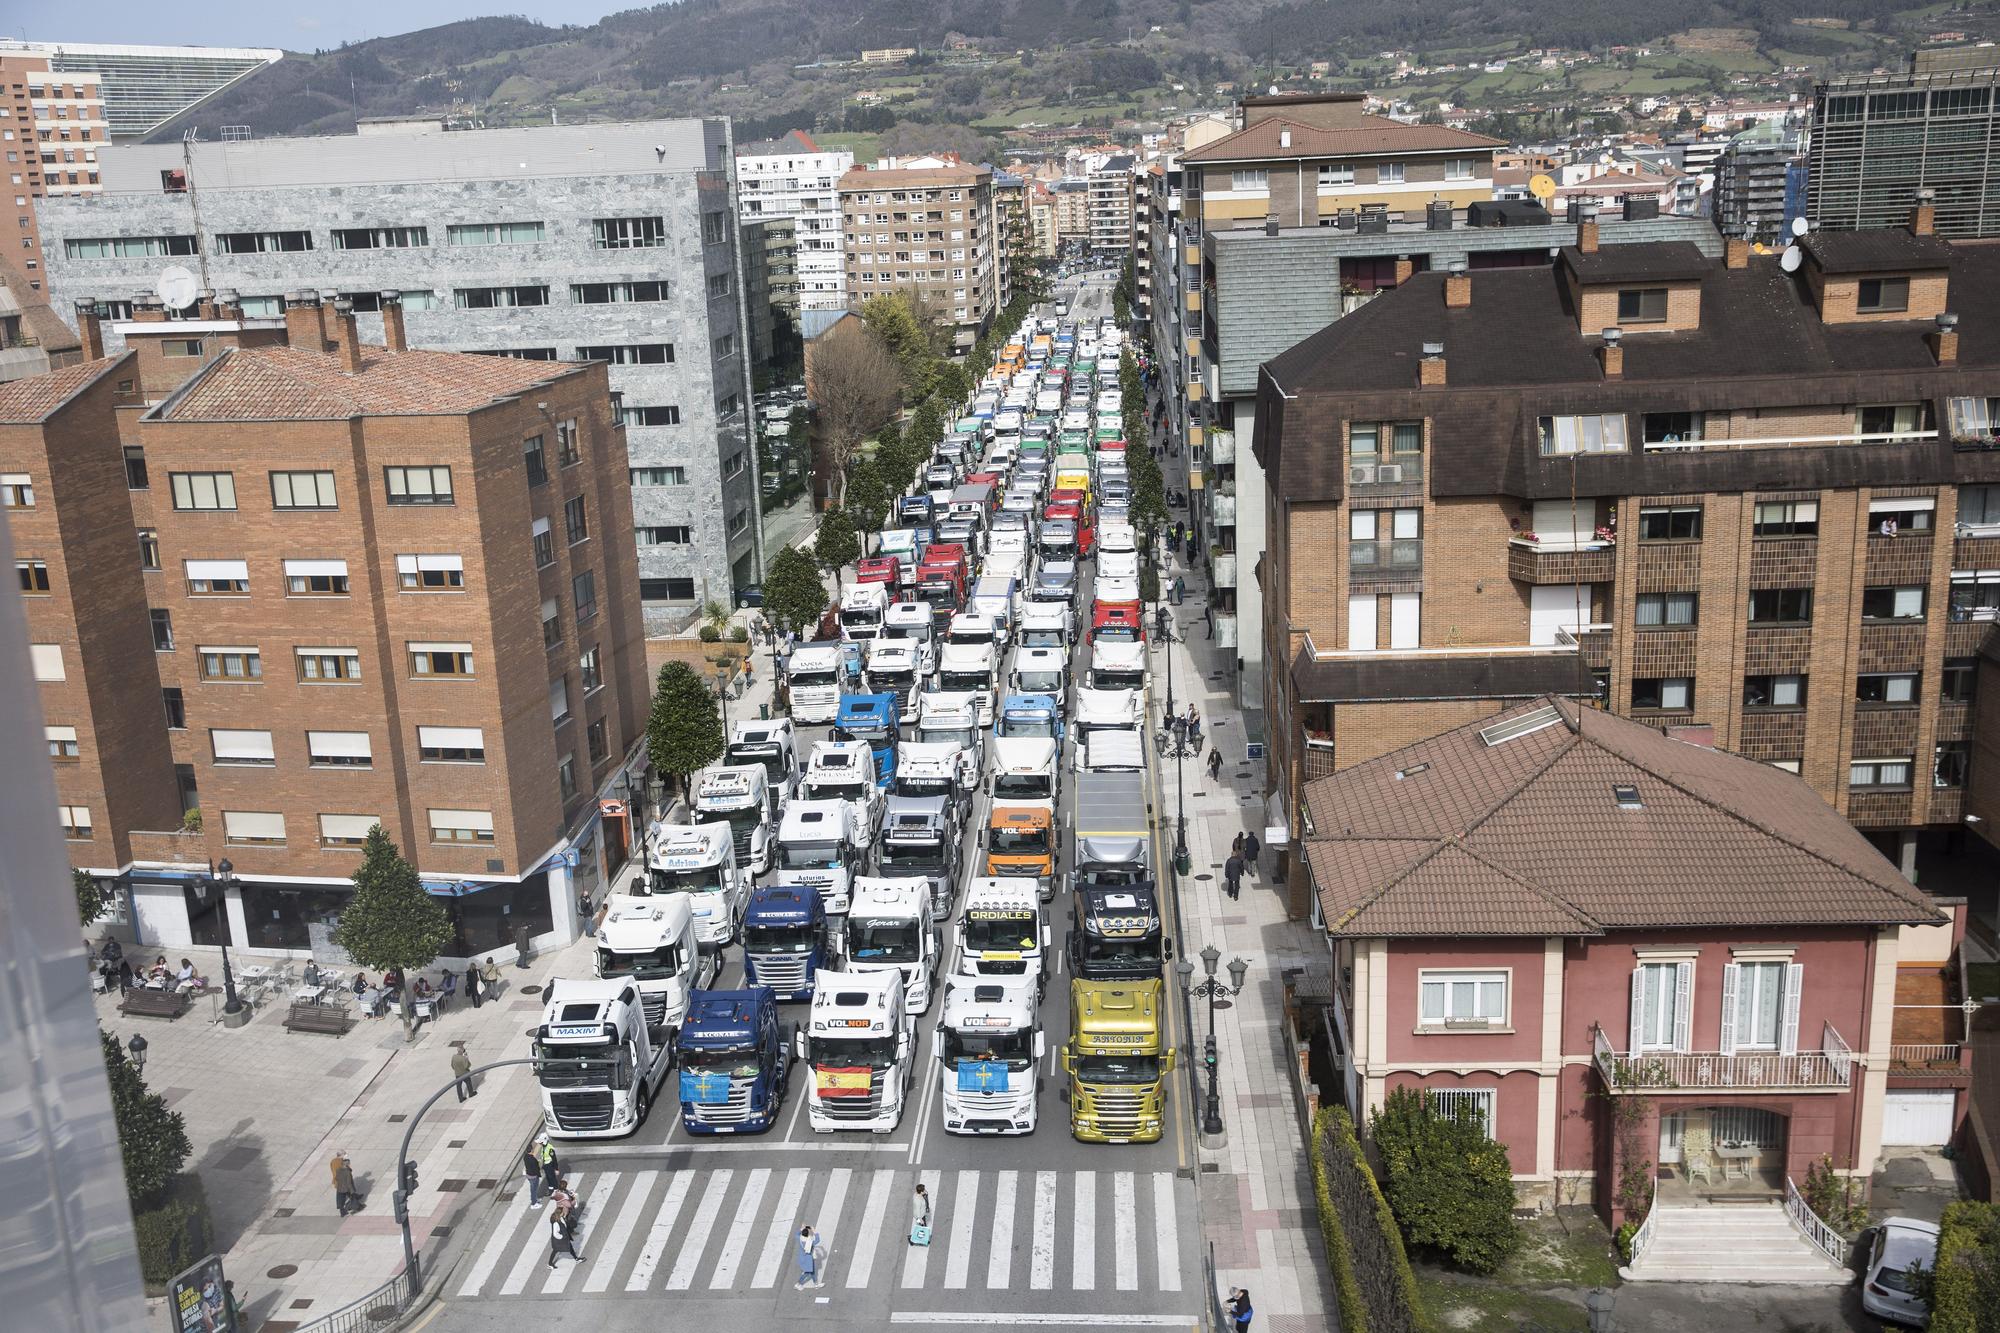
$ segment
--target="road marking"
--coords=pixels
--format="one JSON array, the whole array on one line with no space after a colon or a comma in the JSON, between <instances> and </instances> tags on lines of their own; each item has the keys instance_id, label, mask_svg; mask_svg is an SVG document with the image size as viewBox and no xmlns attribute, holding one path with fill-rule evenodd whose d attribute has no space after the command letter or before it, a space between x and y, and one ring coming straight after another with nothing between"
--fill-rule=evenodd
<instances>
[{"instance_id":1,"label":"road marking","mask_svg":"<svg viewBox=\"0 0 2000 1333\"><path fill-rule=\"evenodd\" d=\"M586 1208L591 1205L607 1206L620 1176L618 1172L606 1172L599 1175L586 1196L579 1196L579 1206ZM581 1261L564 1264L559 1262L553 1265L544 1282L542 1295L559 1294L565 1291L573 1273L582 1266ZM573 1239L572 1249L580 1254L584 1253L583 1247Z\"/></svg>"},{"instance_id":2,"label":"road marking","mask_svg":"<svg viewBox=\"0 0 2000 1333\"><path fill-rule=\"evenodd\" d=\"M978 1201L980 1171L968 1170L959 1173L953 1206L952 1233L944 1283L946 1289L962 1289L967 1285L973 1236L973 1228Z\"/></svg>"},{"instance_id":3,"label":"road marking","mask_svg":"<svg viewBox=\"0 0 2000 1333\"><path fill-rule=\"evenodd\" d=\"M748 1139L692 1142L664 1145L565 1151L564 1156L570 1159L610 1159L622 1161L699 1153L703 1156L713 1153L832 1152L844 1153L899 1154L906 1152L905 1146L894 1144L831 1142L831 1136L815 1131L812 1138L794 1143Z\"/></svg>"},{"instance_id":4,"label":"road marking","mask_svg":"<svg viewBox=\"0 0 2000 1333\"><path fill-rule=\"evenodd\" d=\"M648 1287L663 1253L672 1228L689 1192L692 1181L692 1173L683 1171L673 1178L625 1286L627 1292L643 1291Z\"/></svg>"},{"instance_id":5,"label":"road marking","mask_svg":"<svg viewBox=\"0 0 2000 1333\"><path fill-rule=\"evenodd\" d=\"M1077 1290L1093 1290L1095 1285L1095 1172L1078 1172L1074 1179L1074 1215L1072 1221L1073 1244L1072 1259L1072 1287Z\"/></svg>"},{"instance_id":6,"label":"road marking","mask_svg":"<svg viewBox=\"0 0 2000 1333\"><path fill-rule=\"evenodd\" d=\"M833 1169L817 1213L811 1221L816 1233L816 1239L826 1247L827 1259L823 1262L820 1279L823 1284L825 1278L824 1266L830 1264L839 1228L840 1217L852 1174L851 1168L841 1167Z\"/></svg>"},{"instance_id":7,"label":"road marking","mask_svg":"<svg viewBox=\"0 0 2000 1333\"><path fill-rule=\"evenodd\" d=\"M528 1191L523 1177L519 1190L481 1251L477 1261L458 1292L460 1298L476 1296L498 1265L503 1255L515 1239L515 1234L524 1219L532 1214L528 1204Z\"/></svg>"},{"instance_id":8,"label":"road marking","mask_svg":"<svg viewBox=\"0 0 2000 1333\"><path fill-rule=\"evenodd\" d=\"M896 1175L893 1170L876 1170L874 1174L864 1210L852 1261L845 1285L851 1289L865 1288L869 1280L886 1219L886 1214Z\"/></svg>"},{"instance_id":9,"label":"road marking","mask_svg":"<svg viewBox=\"0 0 2000 1333\"><path fill-rule=\"evenodd\" d=\"M924 1285L930 1246L909 1245L901 1283L905 1289L920 1288ZM932 1201L933 1209L933 1223L935 1228L940 1172L931 1170L921 1172L919 1179Z\"/></svg>"},{"instance_id":10,"label":"road marking","mask_svg":"<svg viewBox=\"0 0 2000 1333\"><path fill-rule=\"evenodd\" d=\"M668 1290L686 1290L690 1288L709 1238L712 1233L733 1173L730 1169L721 1169L712 1173L665 1285Z\"/></svg>"},{"instance_id":11,"label":"road marking","mask_svg":"<svg viewBox=\"0 0 2000 1333\"><path fill-rule=\"evenodd\" d=\"M1131 1314L1122 1311L1113 1316L1103 1312L1066 1314L1060 1313L1033 1314L1019 1313L894 1311L889 1316L890 1324L949 1325L1055 1326L1101 1326L1113 1323L1121 1327L1166 1327L1193 1330L1198 1328L1199 1319L1188 1315Z\"/></svg>"},{"instance_id":12,"label":"road marking","mask_svg":"<svg viewBox=\"0 0 2000 1333\"><path fill-rule=\"evenodd\" d=\"M752 1287L765 1288L774 1285L782 1265L787 1244L794 1231L797 1216L810 1176L809 1168L793 1168L788 1171L775 1211L768 1228L762 1253L752 1281Z\"/></svg>"},{"instance_id":13,"label":"road marking","mask_svg":"<svg viewBox=\"0 0 2000 1333\"><path fill-rule=\"evenodd\" d=\"M811 1144L819 1138L817 1132L806 1127L804 1140L798 1137L801 1127L806 1125L805 1112L808 1096L802 1088L787 1089L791 1105L784 1114L787 1122L782 1138L785 1144ZM795 1061L789 1068L788 1072L793 1079L798 1079L799 1067Z\"/></svg>"},{"instance_id":14,"label":"road marking","mask_svg":"<svg viewBox=\"0 0 2000 1333\"><path fill-rule=\"evenodd\" d=\"M996 1191L989 1221L991 1246L986 1286L990 1289L1005 1290L1010 1286L1013 1226L1018 1174L1015 1170L997 1172Z\"/></svg>"},{"instance_id":15,"label":"road marking","mask_svg":"<svg viewBox=\"0 0 2000 1333\"><path fill-rule=\"evenodd\" d=\"M586 1279L583 1289L586 1293L602 1292L608 1289L616 1262L623 1254L638 1223L659 1174L656 1170L638 1172L634 1178L611 1230L603 1245L595 1247L597 1262Z\"/></svg>"},{"instance_id":16,"label":"road marking","mask_svg":"<svg viewBox=\"0 0 2000 1333\"><path fill-rule=\"evenodd\" d=\"M542 1261L542 1246L537 1240L537 1228L531 1227L528 1234L529 1243L525 1246L499 1290L499 1295L519 1295L524 1289L536 1263ZM572 1179L572 1188L580 1185L584 1177L580 1174ZM547 1223L546 1201L538 1220ZM545 1226L540 1229L543 1236L547 1234Z\"/></svg>"},{"instance_id":17,"label":"road marking","mask_svg":"<svg viewBox=\"0 0 2000 1333\"><path fill-rule=\"evenodd\" d=\"M1119 1290L1136 1290L1138 1283L1137 1227L1134 1172L1121 1171L1114 1174L1114 1214L1113 1218L1116 1270L1116 1285Z\"/></svg>"},{"instance_id":18,"label":"road marking","mask_svg":"<svg viewBox=\"0 0 2000 1333\"><path fill-rule=\"evenodd\" d=\"M1165 1172L1155 1172L1153 1176L1153 1211L1155 1225L1158 1285L1162 1291L1177 1292L1181 1290L1179 1255L1179 1242L1176 1217L1175 1176Z\"/></svg>"},{"instance_id":19,"label":"road marking","mask_svg":"<svg viewBox=\"0 0 2000 1333\"><path fill-rule=\"evenodd\" d=\"M771 1174L770 1168L757 1168L750 1172L731 1227L725 1235L724 1246L710 1281L711 1290L732 1288L753 1228L756 1215Z\"/></svg>"},{"instance_id":20,"label":"road marking","mask_svg":"<svg viewBox=\"0 0 2000 1333\"><path fill-rule=\"evenodd\" d=\"M1037 1290L1052 1289L1055 1256L1056 1196L1057 1172L1039 1170L1036 1174L1033 1216L1034 1230L1031 1252L1031 1288Z\"/></svg>"}]
</instances>

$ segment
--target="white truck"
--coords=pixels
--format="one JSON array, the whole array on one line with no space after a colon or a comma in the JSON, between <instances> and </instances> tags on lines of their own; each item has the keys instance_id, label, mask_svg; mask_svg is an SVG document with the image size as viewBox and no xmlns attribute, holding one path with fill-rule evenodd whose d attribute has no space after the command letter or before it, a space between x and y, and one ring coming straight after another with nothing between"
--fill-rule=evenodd
<instances>
[{"instance_id":1,"label":"white truck","mask_svg":"<svg viewBox=\"0 0 2000 1333\"><path fill-rule=\"evenodd\" d=\"M852 875L865 865L851 804L844 800L812 800L801 796L788 805L779 827L775 884L812 888L818 893L827 916L838 916L848 911Z\"/></svg>"},{"instance_id":2,"label":"white truck","mask_svg":"<svg viewBox=\"0 0 2000 1333\"><path fill-rule=\"evenodd\" d=\"M881 583L861 583L848 586L843 592L838 614L843 639L850 642L860 642L874 639L880 635L886 610L890 600L887 587Z\"/></svg>"},{"instance_id":3,"label":"white truck","mask_svg":"<svg viewBox=\"0 0 2000 1333\"><path fill-rule=\"evenodd\" d=\"M965 764L961 747L956 744L913 741L899 745L896 776L892 791L895 796L911 798L943 798L952 814L954 826L961 829L972 804L971 795L964 786Z\"/></svg>"},{"instance_id":4,"label":"white truck","mask_svg":"<svg viewBox=\"0 0 2000 1333\"><path fill-rule=\"evenodd\" d=\"M905 1005L905 983L894 970L859 973L824 971L818 974L806 1030L798 1034L796 1054L812 1076L807 1103L809 1125L817 1132L854 1129L888 1134L896 1128L910 1096L915 1055L915 1020Z\"/></svg>"},{"instance_id":5,"label":"white truck","mask_svg":"<svg viewBox=\"0 0 2000 1333\"><path fill-rule=\"evenodd\" d=\"M1054 881L1031 876L975 877L967 882L965 907L957 926L957 954L954 970L961 975L1006 981L1027 979L1033 982L1038 997L1046 983L1051 932L1043 904L1048 899L1041 890Z\"/></svg>"},{"instance_id":6,"label":"white truck","mask_svg":"<svg viewBox=\"0 0 2000 1333\"><path fill-rule=\"evenodd\" d=\"M891 603L885 615L881 641L910 643L916 645L918 656L918 675L928 678L936 669L937 609L931 602L916 600Z\"/></svg>"},{"instance_id":7,"label":"white truck","mask_svg":"<svg viewBox=\"0 0 2000 1333\"><path fill-rule=\"evenodd\" d=\"M1132 690L1102 690L1082 688L1076 691L1072 725L1076 768L1081 769L1085 766L1087 744L1091 736L1100 731L1128 732L1136 743L1143 740L1143 705L1140 693Z\"/></svg>"},{"instance_id":8,"label":"white truck","mask_svg":"<svg viewBox=\"0 0 2000 1333\"><path fill-rule=\"evenodd\" d=\"M863 877L856 878L840 946L843 970L852 973L887 971L899 975L904 984L904 1004L909 1013L920 1014L929 1010L942 964L941 930L934 911L929 882L921 877Z\"/></svg>"},{"instance_id":9,"label":"white truck","mask_svg":"<svg viewBox=\"0 0 2000 1333\"><path fill-rule=\"evenodd\" d=\"M534 1066L542 1098L544 1131L553 1138L618 1138L634 1131L643 1122L671 1066L672 1044L665 1029L647 1023L638 983L632 979L557 979L549 982L541 1024L533 1032Z\"/></svg>"},{"instance_id":10,"label":"white truck","mask_svg":"<svg viewBox=\"0 0 2000 1333\"><path fill-rule=\"evenodd\" d=\"M927 692L921 698L916 740L920 744L948 744L958 748L961 787L969 793L981 786L985 771L984 730L979 717L979 697L969 693L940 690Z\"/></svg>"},{"instance_id":11,"label":"white truck","mask_svg":"<svg viewBox=\"0 0 2000 1333\"><path fill-rule=\"evenodd\" d=\"M750 889L749 876L738 872L732 832L725 822L675 826L656 821L649 836L647 886L652 895L687 894L697 942L704 947L719 948L735 941Z\"/></svg>"},{"instance_id":12,"label":"white truck","mask_svg":"<svg viewBox=\"0 0 2000 1333\"><path fill-rule=\"evenodd\" d=\"M697 823L724 823L730 828L738 869L753 879L770 870L780 807L764 768L756 764L713 766L696 774L693 807Z\"/></svg>"},{"instance_id":13,"label":"white truck","mask_svg":"<svg viewBox=\"0 0 2000 1333\"><path fill-rule=\"evenodd\" d=\"M799 723L830 724L835 720L844 688L849 682L850 674L841 644L811 643L797 646L790 656L786 674L792 720Z\"/></svg>"},{"instance_id":14,"label":"white truck","mask_svg":"<svg viewBox=\"0 0 2000 1333\"><path fill-rule=\"evenodd\" d=\"M1005 980L954 976L946 984L945 1003L935 1035L944 1128L949 1133L975 1135L1026 1135L1036 1128L1044 1036L1036 1027L1037 989L1025 979Z\"/></svg>"},{"instance_id":15,"label":"white truck","mask_svg":"<svg viewBox=\"0 0 2000 1333\"><path fill-rule=\"evenodd\" d=\"M816 742L809 758L801 789L804 798L817 803L844 802L851 806L858 831L856 847L864 853L872 844L872 832L881 810L885 792L877 783L875 758L868 741L827 741Z\"/></svg>"},{"instance_id":16,"label":"white truck","mask_svg":"<svg viewBox=\"0 0 2000 1333\"><path fill-rule=\"evenodd\" d=\"M1066 711L1069 685L1068 654L1062 647L1022 647L1015 649L1010 662L1006 691L1011 694L1043 695L1053 699L1058 712ZM1141 651L1142 668L1144 646L1135 644Z\"/></svg>"},{"instance_id":17,"label":"white truck","mask_svg":"<svg viewBox=\"0 0 2000 1333\"><path fill-rule=\"evenodd\" d=\"M1030 601L1021 610L1018 642L1024 647L1043 647L1067 649L1074 639L1074 613L1070 605L1064 602Z\"/></svg>"},{"instance_id":18,"label":"white truck","mask_svg":"<svg viewBox=\"0 0 2000 1333\"><path fill-rule=\"evenodd\" d=\"M1089 676L1090 688L1101 691L1144 691L1147 683L1146 644L1135 640L1098 639L1092 644Z\"/></svg>"},{"instance_id":19,"label":"white truck","mask_svg":"<svg viewBox=\"0 0 2000 1333\"><path fill-rule=\"evenodd\" d=\"M996 737L992 742L993 759L990 791L994 805L1044 807L1054 813L1058 806L1062 787L1056 740L1038 737Z\"/></svg>"},{"instance_id":20,"label":"white truck","mask_svg":"<svg viewBox=\"0 0 2000 1333\"><path fill-rule=\"evenodd\" d=\"M917 702L930 682L930 672L922 669L922 648L909 639L877 639L868 645L868 683L874 690L896 696L896 721L914 723L917 719Z\"/></svg>"},{"instance_id":21,"label":"white truck","mask_svg":"<svg viewBox=\"0 0 2000 1333\"><path fill-rule=\"evenodd\" d=\"M977 725L982 728L991 727L996 693L996 648L994 644L947 642L942 652L938 676L941 692L969 695L975 700Z\"/></svg>"},{"instance_id":22,"label":"white truck","mask_svg":"<svg viewBox=\"0 0 2000 1333\"><path fill-rule=\"evenodd\" d=\"M779 811L796 792L799 776L796 730L790 717L765 720L746 719L733 722L725 758L728 766L756 765L764 770Z\"/></svg>"},{"instance_id":23,"label":"white truck","mask_svg":"<svg viewBox=\"0 0 2000 1333\"><path fill-rule=\"evenodd\" d=\"M647 1025L671 1032L680 1028L687 1010L690 991L709 976L694 937L692 908L688 895L617 895L610 896L596 934L596 974L601 980L631 980L638 985Z\"/></svg>"}]
</instances>

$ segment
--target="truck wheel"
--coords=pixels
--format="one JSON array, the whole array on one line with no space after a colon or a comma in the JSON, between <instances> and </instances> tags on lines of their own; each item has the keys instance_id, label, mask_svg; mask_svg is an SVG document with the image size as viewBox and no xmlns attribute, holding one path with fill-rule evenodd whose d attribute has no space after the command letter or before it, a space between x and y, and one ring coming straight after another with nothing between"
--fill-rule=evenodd
<instances>
[{"instance_id":1,"label":"truck wheel","mask_svg":"<svg viewBox=\"0 0 2000 1333\"><path fill-rule=\"evenodd\" d=\"M651 1099L649 1091L643 1087L638 1090L635 1128L644 1124L650 1111Z\"/></svg>"}]
</instances>

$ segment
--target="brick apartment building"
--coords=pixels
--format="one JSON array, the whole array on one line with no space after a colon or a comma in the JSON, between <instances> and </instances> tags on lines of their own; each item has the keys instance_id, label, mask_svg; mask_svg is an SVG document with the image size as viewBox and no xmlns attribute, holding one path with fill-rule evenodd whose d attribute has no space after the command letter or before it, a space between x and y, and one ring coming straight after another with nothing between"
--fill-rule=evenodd
<instances>
[{"instance_id":1,"label":"brick apartment building","mask_svg":"<svg viewBox=\"0 0 2000 1333\"><path fill-rule=\"evenodd\" d=\"M233 945L253 950L323 949L325 920L340 910L367 828L379 821L455 914L459 955L511 947L517 927L544 941L574 938L576 894L597 888L626 858L631 788L640 789L648 695L633 541L621 521L630 504L625 444L603 367L408 350L393 293L382 306L388 346L362 345L351 311L299 293L279 319L251 319L211 300L184 321L143 309L118 329L126 350L105 358L97 316L80 313L88 362L0 387L0 475L72 864L115 886L118 918L147 946Z\"/></svg>"},{"instance_id":2,"label":"brick apartment building","mask_svg":"<svg viewBox=\"0 0 2000 1333\"><path fill-rule=\"evenodd\" d=\"M916 165L852 169L839 182L846 264L846 298L850 309L860 309L869 296L891 291L913 294L926 310L956 327L955 346L960 353L971 346L1000 307L1002 247L996 214L992 169L919 158Z\"/></svg>"},{"instance_id":3,"label":"brick apartment building","mask_svg":"<svg viewBox=\"0 0 2000 1333\"><path fill-rule=\"evenodd\" d=\"M5 151L9 201L18 226L1 243L7 251L0 268L16 270L29 292L47 293L37 202L45 197L96 194L101 190L98 153L110 142L100 78L94 73L53 72L49 55L17 46L0 46L0 145Z\"/></svg>"},{"instance_id":4,"label":"brick apartment building","mask_svg":"<svg viewBox=\"0 0 2000 1333\"><path fill-rule=\"evenodd\" d=\"M2000 388L2000 327L1986 313L2000 284L2000 250L1938 239L1922 206L1908 230L1813 234L1802 243L1796 273L1732 240L1719 261L1682 242L1599 247L1593 222L1551 267L1418 274L1263 367L1254 452L1270 480L1263 582L1273 782L1295 831L1302 783L1545 692L1600 699L1612 710L1797 773L1911 876L1922 846L1955 846L1969 815L2000 814L2000 753L1973 729L1974 695L1996 675L1987 636L2000 612L2000 456L1993 427Z\"/></svg>"}]
</instances>

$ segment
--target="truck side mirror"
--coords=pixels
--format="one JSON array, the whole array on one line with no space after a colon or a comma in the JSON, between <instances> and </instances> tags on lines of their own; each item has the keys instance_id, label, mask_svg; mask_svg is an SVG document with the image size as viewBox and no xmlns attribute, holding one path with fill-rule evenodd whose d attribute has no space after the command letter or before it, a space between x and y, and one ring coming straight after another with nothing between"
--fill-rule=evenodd
<instances>
[{"instance_id":1,"label":"truck side mirror","mask_svg":"<svg viewBox=\"0 0 2000 1333\"><path fill-rule=\"evenodd\" d=\"M792 1036L795 1057L802 1062L807 1061L807 1043L805 1033L795 1029Z\"/></svg>"},{"instance_id":2,"label":"truck side mirror","mask_svg":"<svg viewBox=\"0 0 2000 1333\"><path fill-rule=\"evenodd\" d=\"M1033 1057L1038 1062L1045 1056L1045 1035L1038 1030L1034 1035L1033 1046Z\"/></svg>"},{"instance_id":3,"label":"truck side mirror","mask_svg":"<svg viewBox=\"0 0 2000 1333\"><path fill-rule=\"evenodd\" d=\"M1177 1060L1177 1052L1175 1048L1168 1048L1163 1057L1163 1073L1171 1073L1175 1071Z\"/></svg>"},{"instance_id":4,"label":"truck side mirror","mask_svg":"<svg viewBox=\"0 0 2000 1333\"><path fill-rule=\"evenodd\" d=\"M1174 941L1170 938L1165 938L1163 942L1164 959L1170 961L1175 957Z\"/></svg>"},{"instance_id":5,"label":"truck side mirror","mask_svg":"<svg viewBox=\"0 0 2000 1333\"><path fill-rule=\"evenodd\" d=\"M1059 1058L1060 1064L1065 1073L1074 1076L1075 1070L1074 1058L1069 1045L1065 1043L1059 1050Z\"/></svg>"}]
</instances>

